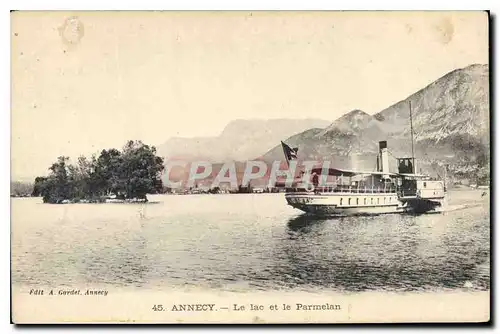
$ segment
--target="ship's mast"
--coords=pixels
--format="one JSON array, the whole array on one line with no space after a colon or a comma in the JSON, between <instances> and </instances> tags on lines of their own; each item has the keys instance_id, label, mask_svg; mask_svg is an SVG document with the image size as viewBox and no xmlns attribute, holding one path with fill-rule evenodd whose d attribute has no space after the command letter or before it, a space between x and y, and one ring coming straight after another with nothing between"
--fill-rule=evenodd
<instances>
[{"instance_id":1,"label":"ship's mast","mask_svg":"<svg viewBox=\"0 0 500 334\"><path fill-rule=\"evenodd\" d=\"M447 175L447 170L448 166L446 163L444 166L444 177L443 181L444 187L444 191L448 190L446 189Z\"/></svg>"},{"instance_id":2,"label":"ship's mast","mask_svg":"<svg viewBox=\"0 0 500 334\"><path fill-rule=\"evenodd\" d=\"M409 100L410 121L411 135L411 142L412 156L413 172L414 173L416 173L415 163L414 148L413 128L412 115L411 100L410 102Z\"/></svg>"}]
</instances>

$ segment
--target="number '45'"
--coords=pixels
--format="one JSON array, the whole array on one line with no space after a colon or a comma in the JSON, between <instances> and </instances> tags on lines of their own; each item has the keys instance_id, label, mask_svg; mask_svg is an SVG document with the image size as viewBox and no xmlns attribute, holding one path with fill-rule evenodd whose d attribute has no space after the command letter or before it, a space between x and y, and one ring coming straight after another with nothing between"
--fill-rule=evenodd
<instances>
[{"instance_id":1,"label":"number '45'","mask_svg":"<svg viewBox=\"0 0 500 334\"><path fill-rule=\"evenodd\" d=\"M154 305L152 309L154 311L162 311L164 310L162 305L160 304L158 305Z\"/></svg>"}]
</instances>

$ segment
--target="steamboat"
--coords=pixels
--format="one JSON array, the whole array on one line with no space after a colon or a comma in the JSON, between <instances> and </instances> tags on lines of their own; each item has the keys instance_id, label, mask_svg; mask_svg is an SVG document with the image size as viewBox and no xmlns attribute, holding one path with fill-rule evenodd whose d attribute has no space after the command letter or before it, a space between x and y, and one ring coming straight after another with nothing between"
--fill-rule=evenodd
<instances>
[{"instance_id":1,"label":"steamboat","mask_svg":"<svg viewBox=\"0 0 500 334\"><path fill-rule=\"evenodd\" d=\"M413 134L412 137L412 157L397 158L397 172L389 172L389 154L386 141L380 141L378 154L376 171L360 171L330 168L313 168L311 172L313 180L313 187L287 187L285 197L288 204L295 208L311 214L341 216L386 214L393 213L434 213L441 212L445 199L446 188L444 180L436 180L427 175L418 174L413 147ZM292 149L282 141L284 152L288 163L290 158L296 158L297 148ZM334 179L328 182L318 182L320 178L324 181L329 179ZM411 119L411 105L410 107L410 121Z\"/></svg>"}]
</instances>

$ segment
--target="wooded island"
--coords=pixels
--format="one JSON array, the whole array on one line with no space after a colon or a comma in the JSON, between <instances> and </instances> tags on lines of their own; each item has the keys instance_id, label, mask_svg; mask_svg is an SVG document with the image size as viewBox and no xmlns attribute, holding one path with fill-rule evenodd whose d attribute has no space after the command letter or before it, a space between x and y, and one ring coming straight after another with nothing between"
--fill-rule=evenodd
<instances>
[{"instance_id":1,"label":"wooded island","mask_svg":"<svg viewBox=\"0 0 500 334\"><path fill-rule=\"evenodd\" d=\"M105 202L109 198L131 201L147 201L146 194L160 192L163 186L161 176L164 166L163 158L156 155L156 148L145 144L140 141L129 140L121 151L114 149L102 150L98 158L94 155L89 159L84 156L80 156L75 164L70 164L68 157L62 156L49 167L50 172L47 177L37 177L36 176L32 196L42 196L44 203L88 202L93 203Z\"/></svg>"}]
</instances>

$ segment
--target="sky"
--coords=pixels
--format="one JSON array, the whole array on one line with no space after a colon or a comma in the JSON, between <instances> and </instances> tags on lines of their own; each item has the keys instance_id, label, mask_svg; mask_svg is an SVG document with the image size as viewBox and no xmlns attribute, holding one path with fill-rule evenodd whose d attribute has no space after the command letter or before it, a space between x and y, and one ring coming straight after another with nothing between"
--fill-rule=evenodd
<instances>
[{"instance_id":1,"label":"sky","mask_svg":"<svg viewBox=\"0 0 500 334\"><path fill-rule=\"evenodd\" d=\"M488 64L488 18L485 12L111 12L11 12L11 125L12 129L11 176L12 180L24 180L47 174L47 168L60 154L76 158L79 154L88 155L110 147L121 148L128 139L139 139L151 145L160 145L171 137L216 136L233 119L318 118L332 121L355 108L374 114L405 98L452 70L477 63Z\"/></svg>"}]
</instances>

